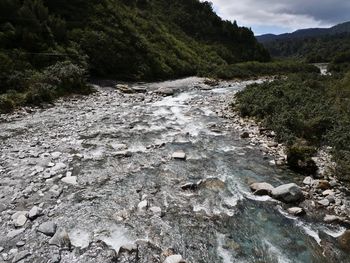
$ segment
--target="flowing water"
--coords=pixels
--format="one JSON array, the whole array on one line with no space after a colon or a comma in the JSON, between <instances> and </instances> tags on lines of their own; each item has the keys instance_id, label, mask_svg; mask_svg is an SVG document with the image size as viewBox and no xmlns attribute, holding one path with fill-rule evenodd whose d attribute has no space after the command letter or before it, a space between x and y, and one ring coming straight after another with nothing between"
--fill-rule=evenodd
<instances>
[{"instance_id":1,"label":"flowing water","mask_svg":"<svg viewBox=\"0 0 350 263\"><path fill-rule=\"evenodd\" d=\"M4 117L0 126L1 147L0 174L0 213L0 245L7 253L20 239L26 242L18 251L26 249L32 253L25 262L52 262L59 253L61 262L162 262L165 250L170 249L176 254L180 254L188 262L281 262L350 262L347 256L338 248L335 238L342 233L343 229L292 217L286 214L278 202L265 197L255 197L249 192L248 182L253 180L269 182L275 185L300 180L299 176L288 171L272 166L262 153L240 138L240 133L234 129L230 120L220 117L220 110L235 93L251 82L222 82L217 89L208 90L200 88L205 86L200 78L190 78L181 80L144 85L149 92L166 86L178 92L174 95L165 97L155 95L151 92L144 94L122 94L111 88L98 88L97 93L91 96L58 101L54 107L29 113ZM40 223L53 221L66 229L73 245L72 250L61 250L48 245L49 238L35 231ZM28 210L39 203L43 208L43 216L27 222L22 233L13 238L7 235L14 227L9 216L16 210ZM111 251L118 251L127 244L138 244L137 252L116 256ZM77 184L72 186L61 181L68 171L68 176L76 176ZM172 154L179 149L187 154L186 161L173 159ZM198 189L184 190L180 187L187 183L198 183L201 179Z\"/></svg>"}]
</instances>

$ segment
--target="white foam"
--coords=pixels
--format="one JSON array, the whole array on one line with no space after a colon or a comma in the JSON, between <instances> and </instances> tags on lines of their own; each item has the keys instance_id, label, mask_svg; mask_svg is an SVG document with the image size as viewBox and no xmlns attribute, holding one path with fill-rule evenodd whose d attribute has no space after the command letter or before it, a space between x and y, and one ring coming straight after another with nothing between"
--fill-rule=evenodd
<instances>
[{"instance_id":1,"label":"white foam","mask_svg":"<svg viewBox=\"0 0 350 263\"><path fill-rule=\"evenodd\" d=\"M288 256L283 255L283 254L276 246L272 245L269 241L265 240L264 239L264 243L268 246L268 250L270 254L275 256L276 257L278 262L281 263L288 263L292 262L286 257Z\"/></svg>"},{"instance_id":2,"label":"white foam","mask_svg":"<svg viewBox=\"0 0 350 263\"><path fill-rule=\"evenodd\" d=\"M218 253L221 257L223 261L221 262L226 263L230 263L234 262L233 259L232 255L228 251L223 248L224 243L225 235L221 234L217 234L217 241L218 245L217 249Z\"/></svg>"},{"instance_id":3,"label":"white foam","mask_svg":"<svg viewBox=\"0 0 350 263\"><path fill-rule=\"evenodd\" d=\"M84 230L76 229L69 233L69 237L73 246L83 248L87 248L89 245L91 240L90 239L90 234Z\"/></svg>"},{"instance_id":4,"label":"white foam","mask_svg":"<svg viewBox=\"0 0 350 263\"><path fill-rule=\"evenodd\" d=\"M129 236L128 231L126 228L122 227L115 227L115 228L111 230L106 234L104 234L99 238L103 241L108 245L110 246L118 253L120 248L124 245L129 244L134 242Z\"/></svg>"}]
</instances>

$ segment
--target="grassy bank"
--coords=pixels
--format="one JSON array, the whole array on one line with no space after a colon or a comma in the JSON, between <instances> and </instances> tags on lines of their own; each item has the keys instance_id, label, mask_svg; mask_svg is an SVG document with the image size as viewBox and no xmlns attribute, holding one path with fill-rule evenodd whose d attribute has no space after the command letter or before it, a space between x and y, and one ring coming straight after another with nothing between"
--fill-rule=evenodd
<instances>
[{"instance_id":1,"label":"grassy bank","mask_svg":"<svg viewBox=\"0 0 350 263\"><path fill-rule=\"evenodd\" d=\"M262 121L265 126L270 129L276 131L278 140L287 144L289 148L289 153L290 163L297 171L298 167L298 159L302 159L307 163L315 152L315 148L325 145L333 146L333 153L337 166L336 172L339 178L344 181L350 182L350 71L349 73L335 76L322 76L310 73L302 73L291 75L286 79L277 80L269 83L251 85L238 94L235 107L239 110L242 116L247 116L256 118ZM293 162L293 157L297 156Z\"/></svg>"}]
</instances>

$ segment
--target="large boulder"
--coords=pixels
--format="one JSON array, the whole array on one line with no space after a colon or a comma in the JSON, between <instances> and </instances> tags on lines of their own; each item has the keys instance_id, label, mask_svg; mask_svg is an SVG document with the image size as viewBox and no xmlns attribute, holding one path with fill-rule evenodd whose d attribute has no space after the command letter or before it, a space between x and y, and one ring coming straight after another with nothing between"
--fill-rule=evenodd
<instances>
[{"instance_id":1,"label":"large boulder","mask_svg":"<svg viewBox=\"0 0 350 263\"><path fill-rule=\"evenodd\" d=\"M301 189L294 183L289 183L291 184L287 184L279 186L271 190L271 196L276 199L286 203L296 203L302 201L304 198L304 196Z\"/></svg>"},{"instance_id":2,"label":"large boulder","mask_svg":"<svg viewBox=\"0 0 350 263\"><path fill-rule=\"evenodd\" d=\"M346 251L350 252L350 230L348 230L343 233L345 234L342 234L339 238L338 236L338 241L341 248Z\"/></svg>"},{"instance_id":3,"label":"large boulder","mask_svg":"<svg viewBox=\"0 0 350 263\"><path fill-rule=\"evenodd\" d=\"M254 192L255 195L261 195L259 196L265 195L269 195L274 187L271 184L263 182L264 183L254 183L250 185L250 189Z\"/></svg>"}]
</instances>

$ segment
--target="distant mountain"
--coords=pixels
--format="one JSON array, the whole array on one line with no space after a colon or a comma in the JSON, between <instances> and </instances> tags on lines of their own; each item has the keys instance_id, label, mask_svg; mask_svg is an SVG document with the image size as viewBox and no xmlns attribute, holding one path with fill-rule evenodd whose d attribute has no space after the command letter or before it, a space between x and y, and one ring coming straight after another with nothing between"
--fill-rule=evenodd
<instances>
[{"instance_id":1,"label":"distant mountain","mask_svg":"<svg viewBox=\"0 0 350 263\"><path fill-rule=\"evenodd\" d=\"M343 57L350 52L350 22L346 22L329 28L317 28L303 29L290 33L278 35L268 34L257 37L258 41L263 44L273 57L286 58L292 58L303 59L311 63L322 62L330 62L338 57Z\"/></svg>"},{"instance_id":2,"label":"distant mountain","mask_svg":"<svg viewBox=\"0 0 350 263\"><path fill-rule=\"evenodd\" d=\"M340 24L339 24L330 28L317 28L301 29L296 31L292 33L287 33L278 35L272 34L266 34L259 36L256 37L260 43L265 43L277 40L287 40L305 38L316 37L328 35L332 35L344 33L350 33L350 21Z\"/></svg>"}]
</instances>

